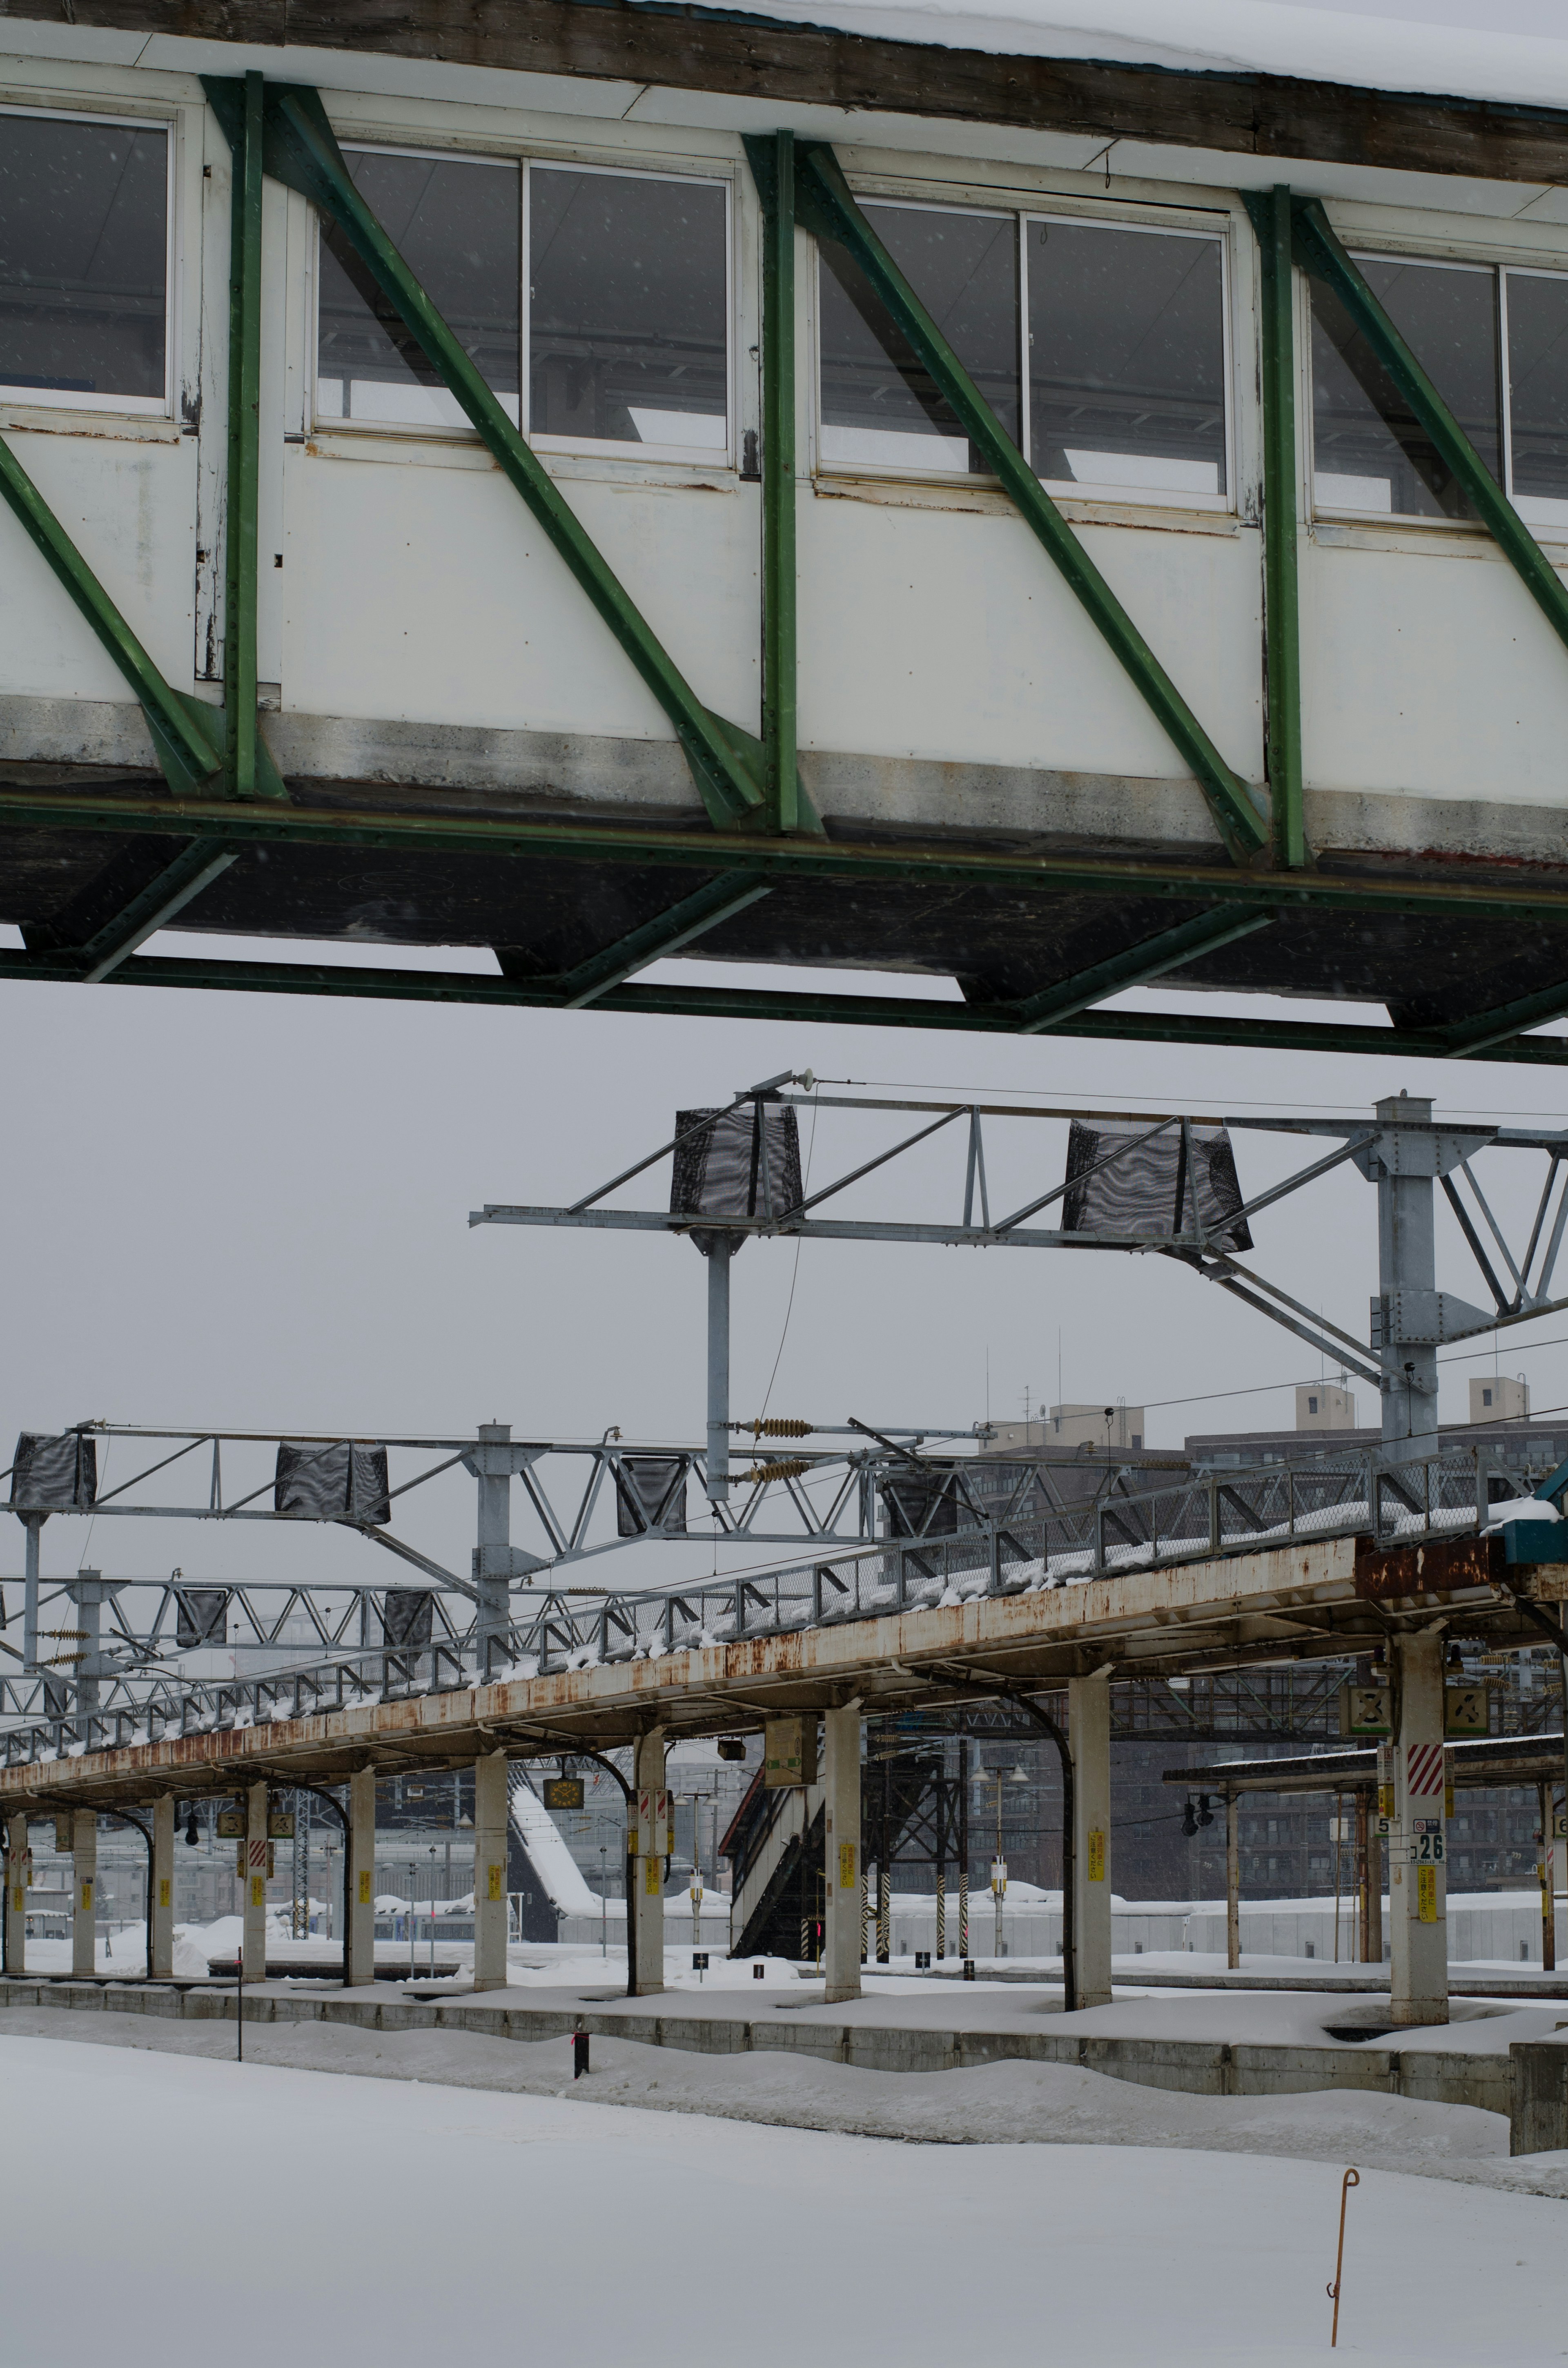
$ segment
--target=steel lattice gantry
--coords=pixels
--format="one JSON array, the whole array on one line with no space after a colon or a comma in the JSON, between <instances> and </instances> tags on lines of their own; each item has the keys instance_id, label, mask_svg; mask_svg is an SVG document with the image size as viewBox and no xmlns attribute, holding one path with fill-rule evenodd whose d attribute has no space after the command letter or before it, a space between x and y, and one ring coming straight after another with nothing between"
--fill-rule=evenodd
<instances>
[{"instance_id":1,"label":"steel lattice gantry","mask_svg":"<svg viewBox=\"0 0 1568 2368\"><path fill-rule=\"evenodd\" d=\"M16 447L0 436L0 493L145 717L157 774L105 725L108 762L29 754L21 711L0 769L0 913L22 925L26 950L0 954L3 976L835 1020L1560 1063L1568 1041L1521 1033L1568 1010L1568 871L1544 856L1528 874L1479 845L1458 860L1311 836L1304 776L1297 472L1301 287L1329 290L1448 472L1512 586L1546 678L1568 661L1568 592L1399 329L1309 185L1244 192L1261 395L1260 597L1267 713L1258 777L1242 771L1094 552L1100 546L1044 487L887 246L843 156L787 125L743 142L758 237L760 422L733 483L756 488L761 690L756 723L710 704L671 654L671 625L618 574L574 486L534 450L355 183L322 93L236 62L205 81L227 202L226 365L219 657L197 697L159 666L92 564L90 523L72 532ZM585 625L619 649L668 734L631 810L540 777L517 795L443 791L439 761L388 795L369 772L322 774L286 708L257 717L263 445L278 432L266 395L269 191L324 222L494 462L484 500L506 505L567 571ZM1087 844L1078 827L992 828L959 799L937 826L892 813L873 829L842 788L853 763L804 749L799 694L802 496L811 465L797 404L798 269L812 239L847 254L971 445L993 499L1113 667L1120 700L1156 733L1193 794L1194 832L1162 837L1164 806ZM1405 169L1552 177L1568 154L1562 125L1497 120L1483 159L1458 110L1391 100L1370 152L1359 95L1324 96L1315 135L1324 156L1400 154ZM138 954L167 925L224 933L465 943L496 950L499 976ZM697 945L716 960L853 964L957 978L961 1001L630 983L659 956ZM1389 1007L1392 1029L1099 1008L1122 989L1165 978L1177 985L1335 996ZM640 10L622 11L670 84L711 85L715 70ZM1209 96L1164 81L1160 102L1174 146L1215 137ZM1115 116L1137 106L1134 69L1073 69ZM824 37L772 27L774 84L797 36L809 92ZM576 9L532 6L556 44L594 43ZM530 0L510 0L495 35L533 60ZM1008 121L1016 104L992 73L981 111ZM614 769L609 740L573 782ZM1278 131L1259 137L1280 159L1301 146ZM345 47L378 46L344 15ZM102 0L74 21L118 22Z\"/></svg>"}]
</instances>

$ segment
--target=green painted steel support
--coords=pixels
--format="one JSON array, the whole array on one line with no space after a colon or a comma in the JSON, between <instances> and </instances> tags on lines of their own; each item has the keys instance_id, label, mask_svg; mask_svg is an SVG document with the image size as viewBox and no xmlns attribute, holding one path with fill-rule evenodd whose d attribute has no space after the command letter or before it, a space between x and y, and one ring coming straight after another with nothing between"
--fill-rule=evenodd
<instances>
[{"instance_id":1,"label":"green painted steel support","mask_svg":"<svg viewBox=\"0 0 1568 2368\"><path fill-rule=\"evenodd\" d=\"M287 794L257 732L257 610L259 549L259 502L263 76L251 72L235 86L240 99L232 124L221 114L233 148L228 373L228 423L225 519L224 721L226 762L232 793L240 799Z\"/></svg>"},{"instance_id":2,"label":"green painted steel support","mask_svg":"<svg viewBox=\"0 0 1568 2368\"><path fill-rule=\"evenodd\" d=\"M1568 930L1568 889L1454 880L1437 882L1314 871L1251 873L1218 864L1199 865L1101 855L1031 854L929 842L892 846L811 837L760 838L554 818L535 820L273 805L25 788L0 780L0 829L45 829L109 836L189 834L243 846L314 847L614 864L693 873L745 871L772 882L820 880L1082 895L1269 911L1277 915L1335 912L1546 925Z\"/></svg>"},{"instance_id":3,"label":"green painted steel support","mask_svg":"<svg viewBox=\"0 0 1568 2368\"><path fill-rule=\"evenodd\" d=\"M0 493L142 706L159 760L175 795L200 794L222 767L221 718L217 711L174 691L70 539L4 438L0 438Z\"/></svg>"},{"instance_id":4,"label":"green painted steel support","mask_svg":"<svg viewBox=\"0 0 1568 2368\"><path fill-rule=\"evenodd\" d=\"M798 773L797 631L798 578L796 543L797 462L796 410L795 151L793 132L782 130L767 136L746 136L744 141L763 212L762 309L761 322L764 688L763 709L764 778L769 826L779 833L798 830L811 807L802 807Z\"/></svg>"},{"instance_id":5,"label":"green painted steel support","mask_svg":"<svg viewBox=\"0 0 1568 2368\"><path fill-rule=\"evenodd\" d=\"M507 979L472 973L384 971L327 965L131 957L114 975L114 983L136 985L560 1009L561 996L549 982ZM639 986L630 983L607 992L597 1008L634 1016L722 1018L792 1024L867 1026L1006 1036L1019 1032L1006 1006L979 1007L936 1000L678 985ZM1180 1013L1083 1012L1062 1024L1061 1033L1085 1039L1361 1055L1379 1059L1445 1057L1444 1039L1425 1031L1285 1020L1267 1016L1211 1019ZM81 973L69 952L40 956L0 951L0 982L9 978L77 980ZM1516 1037L1490 1056L1509 1064L1568 1066L1568 1037Z\"/></svg>"},{"instance_id":6,"label":"green painted steel support","mask_svg":"<svg viewBox=\"0 0 1568 2368\"><path fill-rule=\"evenodd\" d=\"M1332 289L1393 381L1433 444L1558 636L1568 645L1568 589L1469 439L1434 384L1333 230L1320 201L1295 199L1292 208L1295 255L1301 267Z\"/></svg>"},{"instance_id":7,"label":"green painted steel support","mask_svg":"<svg viewBox=\"0 0 1568 2368\"><path fill-rule=\"evenodd\" d=\"M755 736L704 707L626 591L354 185L317 92L310 87L268 83L264 105L264 155L267 173L301 194L337 224L359 256L673 724L713 824L722 828L761 825L765 808L761 744ZM207 84L216 105L216 85Z\"/></svg>"},{"instance_id":8,"label":"green painted steel support","mask_svg":"<svg viewBox=\"0 0 1568 2368\"><path fill-rule=\"evenodd\" d=\"M1449 1058L1473 1058L1490 1053L1494 1047L1525 1031L1568 1016L1568 981L1558 984L1459 1022L1442 1031Z\"/></svg>"},{"instance_id":9,"label":"green painted steel support","mask_svg":"<svg viewBox=\"0 0 1568 2368\"><path fill-rule=\"evenodd\" d=\"M873 230L851 192L830 146L809 142L797 151L796 213L803 227L849 251L1010 498L1202 787L1220 834L1233 858L1242 861L1263 848L1267 834L1250 791L1225 760L1042 485Z\"/></svg>"},{"instance_id":10,"label":"green painted steel support","mask_svg":"<svg viewBox=\"0 0 1568 2368\"><path fill-rule=\"evenodd\" d=\"M1273 925L1273 912L1242 914L1221 910L1201 915L1008 1007L1018 1032L1036 1033L1052 1029L1112 995L1151 982L1189 962Z\"/></svg>"},{"instance_id":11,"label":"green painted steel support","mask_svg":"<svg viewBox=\"0 0 1568 2368\"><path fill-rule=\"evenodd\" d=\"M218 846L209 838L193 841L142 892L79 949L71 950L83 984L97 984L111 976L141 945L199 897L209 885L237 860L239 850Z\"/></svg>"},{"instance_id":12,"label":"green painted steel support","mask_svg":"<svg viewBox=\"0 0 1568 2368\"><path fill-rule=\"evenodd\" d=\"M771 894L771 882L744 872L712 881L661 916L634 931L553 981L565 1008L579 1008L600 1000L605 994L641 969L676 951Z\"/></svg>"},{"instance_id":13,"label":"green painted steel support","mask_svg":"<svg viewBox=\"0 0 1568 2368\"><path fill-rule=\"evenodd\" d=\"M1298 868L1308 860L1304 825L1299 604L1295 311L1290 191L1279 185L1267 193L1244 196L1259 247L1264 488L1264 551L1268 778L1277 863Z\"/></svg>"}]
</instances>

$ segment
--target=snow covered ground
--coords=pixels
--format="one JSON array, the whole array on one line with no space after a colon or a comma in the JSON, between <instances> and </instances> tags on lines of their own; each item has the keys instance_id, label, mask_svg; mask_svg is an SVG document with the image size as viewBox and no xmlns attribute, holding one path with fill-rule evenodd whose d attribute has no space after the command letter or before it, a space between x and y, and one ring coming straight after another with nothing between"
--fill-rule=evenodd
<instances>
[{"instance_id":1,"label":"snow covered ground","mask_svg":"<svg viewBox=\"0 0 1568 2368\"><path fill-rule=\"evenodd\" d=\"M22 2036L15 2011L0 2018L8 2143L0 2164L0 2207L17 2274L7 2281L6 2358L22 2367L108 2351L119 2368L158 2368L192 2347L219 2348L228 2368L448 2356L455 2343L480 2355L678 2368L723 2346L760 2368L794 2368L800 2358L932 2368L988 2350L1126 2368L1295 2368L1326 2351L1342 2164L1369 2126L1323 2128L1322 2159L1237 2158L1176 2122L1199 2100L1160 2098L1138 2144L1095 2143L1136 2096L1076 2074L1051 2097L1018 2066L937 2078L1000 2100L1015 2114L1048 2106L1073 2144L940 2146L746 2125L703 2111L653 2113L613 2102L641 2078L684 2076L667 2050L648 2066L607 2060L572 2094L495 2094L454 2085L449 2062L395 2078L347 2080L260 2062L219 2062ZM1349 2202L1339 2350L1387 2368L1460 2362L1528 2368L1563 2357L1561 2203L1369 2168ZM925 2081L897 2084L918 2124ZM694 2065L693 2078L756 2068Z\"/></svg>"}]
</instances>

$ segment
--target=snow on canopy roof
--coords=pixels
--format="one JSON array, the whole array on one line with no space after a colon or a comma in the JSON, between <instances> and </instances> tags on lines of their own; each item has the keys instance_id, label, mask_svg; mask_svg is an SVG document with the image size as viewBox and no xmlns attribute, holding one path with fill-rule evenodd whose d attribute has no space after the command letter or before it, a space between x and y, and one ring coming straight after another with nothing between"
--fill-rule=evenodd
<instances>
[{"instance_id":1,"label":"snow on canopy roof","mask_svg":"<svg viewBox=\"0 0 1568 2368\"><path fill-rule=\"evenodd\" d=\"M1010 54L1145 65L1191 73L1258 74L1543 108L1568 107L1568 39L1351 14L1342 9L1287 5L1287 0L723 0L725 13L746 13L886 39Z\"/></svg>"}]
</instances>

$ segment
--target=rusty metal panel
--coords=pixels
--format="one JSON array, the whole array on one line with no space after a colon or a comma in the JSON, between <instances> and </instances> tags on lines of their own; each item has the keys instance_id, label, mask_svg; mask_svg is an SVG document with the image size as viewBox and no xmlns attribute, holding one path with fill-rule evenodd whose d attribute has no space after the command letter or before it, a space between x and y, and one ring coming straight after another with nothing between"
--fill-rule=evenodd
<instances>
[{"instance_id":1,"label":"rusty metal panel","mask_svg":"<svg viewBox=\"0 0 1568 2368\"><path fill-rule=\"evenodd\" d=\"M1359 1600L1386 1602L1502 1585L1506 1541L1500 1536L1469 1535L1389 1550L1376 1550L1366 1538L1356 1541L1355 1593Z\"/></svg>"}]
</instances>

